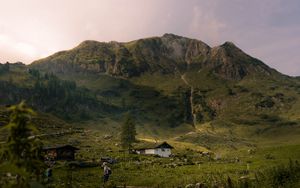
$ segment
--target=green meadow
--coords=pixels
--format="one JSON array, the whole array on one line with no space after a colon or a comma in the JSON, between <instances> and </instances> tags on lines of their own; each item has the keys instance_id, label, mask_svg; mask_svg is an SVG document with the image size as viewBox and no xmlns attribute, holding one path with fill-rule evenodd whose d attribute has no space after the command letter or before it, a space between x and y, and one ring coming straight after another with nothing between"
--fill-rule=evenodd
<instances>
[{"instance_id":1,"label":"green meadow","mask_svg":"<svg viewBox=\"0 0 300 188\"><path fill-rule=\"evenodd\" d=\"M59 143L72 143L81 149L76 154L76 160L93 164L95 166L87 167L72 166L70 162L58 161L53 168L53 180L47 185L50 187L95 187L102 186L102 171L100 157L109 157L117 160L117 164L111 164L112 174L109 181L106 185L108 187L122 186L151 187L186 187L187 185L201 183L207 187L220 186L228 186L228 178L231 180L234 187L243 187L245 182L251 187L277 187L284 186L296 187L300 185L299 178L300 173L298 163L300 156L300 139L293 135L294 140L289 140L288 136L279 137L273 142L268 138L255 138L246 140L236 140L232 143L225 140L223 142L215 141L213 145L206 146L199 143L193 143L188 140L184 141L178 141L179 137L163 139L164 138L142 137L138 136L139 141L137 145L145 142L166 141L174 147L173 156L169 158L161 158L157 156L151 156L134 154L130 154L119 147L119 143L118 132L113 130L89 129L84 129L83 133L74 133L69 135L47 140L50 144ZM296 170L288 172L292 162ZM277 178L282 178L282 185L276 184ZM194 131L185 135L201 134ZM108 139L104 135L114 135ZM273 169L279 169L276 175L271 173L277 171ZM220 134L215 130L215 137ZM277 140L281 140L279 144Z\"/></svg>"}]
</instances>

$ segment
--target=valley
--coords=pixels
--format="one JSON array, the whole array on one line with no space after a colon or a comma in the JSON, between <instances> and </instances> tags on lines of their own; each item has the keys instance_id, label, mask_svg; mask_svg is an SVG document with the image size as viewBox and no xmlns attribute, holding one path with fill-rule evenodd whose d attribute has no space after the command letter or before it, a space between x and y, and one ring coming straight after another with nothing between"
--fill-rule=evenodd
<instances>
[{"instance_id":1,"label":"valley","mask_svg":"<svg viewBox=\"0 0 300 188\"><path fill-rule=\"evenodd\" d=\"M33 119L44 145L56 145L67 144L80 148L77 153L75 166L68 162L58 161L53 170L53 180L48 187L95 187L101 184L101 156L116 159L117 163L110 166L113 170L109 186L176 187L185 187L190 184L202 183L208 187L228 185L229 178L236 187L246 183L253 187L284 184L293 187L299 186L300 134L300 78L287 76L269 67L261 61L248 55L229 41L217 47L211 47L201 41L171 34L166 34L160 37L153 37L127 42L110 42L84 41L75 48L57 53L28 65L17 63L0 64L0 127L4 126L10 121L7 107L24 101L38 113ZM173 156L169 158L162 158L155 156L146 156L125 152L120 145L121 126L127 112L135 119L137 134L136 146L146 144L166 141L174 147ZM283 182L274 182L282 170L287 173L294 172L294 176ZM5 142L7 132L1 130L0 141ZM92 166L85 167L79 166L80 162L88 162Z\"/></svg>"}]
</instances>

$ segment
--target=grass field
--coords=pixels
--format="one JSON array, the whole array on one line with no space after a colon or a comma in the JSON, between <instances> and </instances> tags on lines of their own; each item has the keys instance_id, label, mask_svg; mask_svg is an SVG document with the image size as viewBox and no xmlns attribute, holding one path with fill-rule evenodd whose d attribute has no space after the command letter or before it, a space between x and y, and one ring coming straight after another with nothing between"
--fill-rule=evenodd
<instances>
[{"instance_id":1,"label":"grass field","mask_svg":"<svg viewBox=\"0 0 300 188\"><path fill-rule=\"evenodd\" d=\"M189 184L203 183L209 187L227 182L229 176L235 184L247 180L255 183L255 177L262 172L267 172L271 169L283 165L289 165L290 160L295 161L300 160L300 141L293 135L294 140L290 140L287 135L277 136L279 142L272 142L271 137L247 139L247 144L243 144L246 140L236 140L237 143L232 145L227 142L223 143L218 139L209 149L199 143L195 143L183 141L177 141L178 136L165 139L176 148L173 151L174 157L166 158L161 158L154 156L145 156L123 152L119 146L118 132L113 129L87 129L82 133L76 133L62 137L48 140L48 143L72 143L81 149L76 155L77 161L88 161L99 166L93 167L79 167L69 168L67 162L59 162L54 166L53 173L53 181L48 186L61 187L98 187L102 185L102 170L100 160L101 157L110 157L115 159L119 162L110 166L113 172L107 185L108 187L121 186L164 187L184 187ZM162 141L163 138L146 137L138 135L140 142L152 142L156 140ZM292 187L297 187L299 184L298 179L284 183ZM103 135L112 135L112 138L105 139ZM204 126L196 132L207 130ZM209 155L203 155L202 151L209 152ZM263 185L269 185L265 181ZM192 135L191 132L186 135Z\"/></svg>"},{"instance_id":2,"label":"grass field","mask_svg":"<svg viewBox=\"0 0 300 188\"><path fill-rule=\"evenodd\" d=\"M173 75L155 74L144 74L139 77L128 79L118 78L104 74L73 74L59 75L61 79L76 81L78 87L84 86L91 92L100 106L108 105L112 107L111 112L107 114L91 109L87 112L91 117L66 122L50 114L42 114L40 118L35 120L42 134L52 134L58 132L69 132L55 136L51 136L43 139L45 145L70 144L80 148L76 156L77 162L87 162L95 167L80 167L70 168L67 162L57 162L53 169L53 179L48 187L100 187L102 174L100 157L110 157L116 159L117 163L111 166L113 171L109 183L109 187L126 185L131 186L158 187L184 187L189 184L204 183L208 187L229 187L230 181L237 187L243 187L241 183L249 181L252 187L300 187L298 166L291 168L290 161L300 160L300 118L299 81L284 77L256 77L246 78L238 82L224 81L208 71L188 71L185 76L190 86L185 84L178 73ZM129 111L136 117L137 137L140 143L147 142L166 141L174 147L173 153L175 157L167 158L159 158L155 156L144 156L133 154L127 154L121 150L119 136L123 113ZM10 70L10 74L0 74L0 81L4 81L2 86L6 88L7 83L16 84L15 90L18 94L18 86L27 89L33 88L34 83L32 77L27 72L26 67L16 66ZM195 126L183 119L191 113L191 109L195 109L198 119ZM0 118L1 125L6 125L8 117L7 115ZM189 92L193 95L193 104L186 101ZM84 102L79 109L89 109ZM1 142L5 137L5 133L0 133ZM84 131L72 132L72 127ZM190 87L194 87L194 93ZM258 179L266 179L259 182ZM7 96L4 91L2 95Z\"/></svg>"}]
</instances>

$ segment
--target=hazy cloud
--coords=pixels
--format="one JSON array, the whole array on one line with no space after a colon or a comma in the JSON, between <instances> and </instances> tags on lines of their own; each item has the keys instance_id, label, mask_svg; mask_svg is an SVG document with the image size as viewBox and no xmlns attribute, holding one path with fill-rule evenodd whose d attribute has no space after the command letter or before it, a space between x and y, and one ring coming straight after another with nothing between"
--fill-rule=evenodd
<instances>
[{"instance_id":1,"label":"hazy cloud","mask_svg":"<svg viewBox=\"0 0 300 188\"><path fill-rule=\"evenodd\" d=\"M298 52L300 48L300 1L296 0L233 0L229 1L221 0L191 0L187 1L177 0L71 0L0 0L0 62L14 61L21 61L29 63L36 59L49 55L57 51L72 48L84 40L90 39L102 41L128 41L151 36L159 36L165 33L171 33L199 39L213 46L221 44L227 41L232 41L249 54L261 59L270 66L275 68L284 73L292 75L300 75L299 60L300 56Z\"/></svg>"}]
</instances>

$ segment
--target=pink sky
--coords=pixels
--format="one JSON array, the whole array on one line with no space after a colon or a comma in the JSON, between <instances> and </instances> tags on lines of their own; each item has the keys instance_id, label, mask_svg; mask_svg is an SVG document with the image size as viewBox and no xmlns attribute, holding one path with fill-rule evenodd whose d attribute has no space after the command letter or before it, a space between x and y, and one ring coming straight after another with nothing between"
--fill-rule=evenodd
<instances>
[{"instance_id":1,"label":"pink sky","mask_svg":"<svg viewBox=\"0 0 300 188\"><path fill-rule=\"evenodd\" d=\"M191 0L187 1L179 0L0 0L0 63L21 61L28 64L37 59L50 55L56 51L69 49L88 39L103 41L128 41L151 36L160 36L167 32L199 39L212 46L218 45L230 40L249 54L262 60L267 64L286 74L293 75L300 75L299 61L300 57L300 23L298 19L300 15L300 1L296 0L285 1L281 0L233 0L229 1L221 0Z\"/></svg>"}]
</instances>

